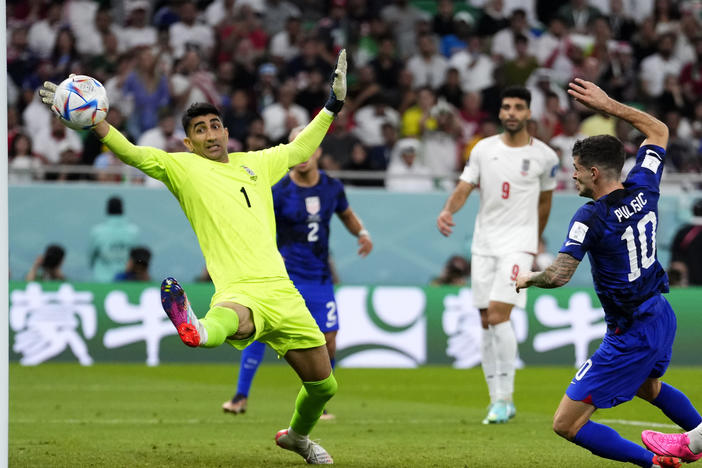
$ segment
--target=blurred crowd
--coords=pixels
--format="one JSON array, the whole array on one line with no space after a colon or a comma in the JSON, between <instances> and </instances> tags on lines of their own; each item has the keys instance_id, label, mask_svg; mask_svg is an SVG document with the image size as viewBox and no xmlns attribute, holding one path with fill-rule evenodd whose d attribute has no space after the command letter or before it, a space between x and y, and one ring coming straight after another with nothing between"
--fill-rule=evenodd
<instances>
[{"instance_id":1,"label":"blurred crowd","mask_svg":"<svg viewBox=\"0 0 702 468\"><path fill-rule=\"evenodd\" d=\"M337 52L347 47L350 60L348 101L323 142L322 168L343 171L346 184L384 187L398 191L424 191L450 186L478 140L499 132L498 110L500 90L509 85L525 85L532 93L530 132L560 153L563 172L570 172L572 142L585 136L604 133L619 137L632 157L642 137L630 127L573 103L564 91L573 76L594 81L615 98L647 110L666 122L670 129L667 171L702 173L702 1L648 0L412 0L153 0L52 0L7 0L8 131L10 182L25 183L37 180L78 180L150 182L137 171L114 172L122 165L91 132L75 132L62 126L39 101L36 90L46 80L60 82L71 73L92 75L106 86L111 105L107 120L136 143L176 151L184 150L180 114L194 101L209 101L219 107L230 133L230 151L254 150L283 142L291 129L308 122L325 102ZM93 166L90 175L65 169L71 166ZM381 171L382 177L367 178L368 171Z\"/></svg>"}]
</instances>

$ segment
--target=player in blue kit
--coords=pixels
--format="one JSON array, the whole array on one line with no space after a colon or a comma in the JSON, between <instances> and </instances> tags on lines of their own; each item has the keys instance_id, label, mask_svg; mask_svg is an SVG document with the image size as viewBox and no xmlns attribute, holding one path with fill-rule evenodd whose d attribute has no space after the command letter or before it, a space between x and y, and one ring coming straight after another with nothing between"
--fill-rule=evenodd
<instances>
[{"instance_id":1,"label":"player in blue kit","mask_svg":"<svg viewBox=\"0 0 702 468\"><path fill-rule=\"evenodd\" d=\"M358 254L364 257L371 252L373 245L368 232L349 205L342 183L318 169L318 161L321 154L320 147L309 160L292 168L291 172L272 188L277 230L277 243L290 278L304 299L307 306L325 337L332 368L335 366L336 335L339 328L338 315L329 260L329 245L330 223L335 212L348 231L358 238ZM246 412L249 391L256 372L263 358L265 350L265 344L255 341L242 352L237 391L233 398L222 405L223 411L237 414ZM289 138L291 142L303 128L293 129ZM325 411L321 419L334 417Z\"/></svg>"},{"instance_id":2,"label":"player in blue kit","mask_svg":"<svg viewBox=\"0 0 702 468\"><path fill-rule=\"evenodd\" d=\"M658 217L659 186L663 169L668 135L667 126L650 115L615 101L593 83L576 78L569 86L569 94L592 109L627 121L645 135L633 168L625 181L621 183L621 171L625 157L621 142L614 137L599 135L576 142L573 149L574 177L580 195L594 199L580 208L572 218L567 237L554 262L542 272L521 273L517 279L517 290L529 287L554 288L567 284L586 252L590 261L595 290L603 307L608 330L599 348L575 374L554 416L553 428L556 433L602 457L636 464L643 467L680 467L680 458L659 455L623 438L609 427L589 420L598 408L609 408L630 400L637 396L660 408L666 416L689 432L702 421L700 415L683 393L660 380L669 364L676 328L675 314L662 293L668 293L668 278L656 257L656 232Z\"/></svg>"}]
</instances>

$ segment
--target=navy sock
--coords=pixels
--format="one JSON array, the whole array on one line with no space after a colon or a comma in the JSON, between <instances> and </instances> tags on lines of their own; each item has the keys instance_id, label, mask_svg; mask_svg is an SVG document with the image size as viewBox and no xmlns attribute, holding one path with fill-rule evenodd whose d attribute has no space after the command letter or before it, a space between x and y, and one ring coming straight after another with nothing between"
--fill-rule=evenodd
<instances>
[{"instance_id":1,"label":"navy sock","mask_svg":"<svg viewBox=\"0 0 702 468\"><path fill-rule=\"evenodd\" d=\"M330 363L332 368L332 372L335 368L335 362L336 364L335 358L330 358Z\"/></svg>"},{"instance_id":2,"label":"navy sock","mask_svg":"<svg viewBox=\"0 0 702 468\"><path fill-rule=\"evenodd\" d=\"M574 442L578 445L589 450L594 454L601 457L619 461L633 463L643 467L650 467L654 454L639 445L623 438L613 429L604 425L588 421L576 434Z\"/></svg>"},{"instance_id":3,"label":"navy sock","mask_svg":"<svg viewBox=\"0 0 702 468\"><path fill-rule=\"evenodd\" d=\"M661 391L657 397L651 403L661 409L666 416L686 431L690 431L696 427L702 422L702 418L685 394L673 387L665 383L662 383Z\"/></svg>"},{"instance_id":4,"label":"navy sock","mask_svg":"<svg viewBox=\"0 0 702 468\"><path fill-rule=\"evenodd\" d=\"M252 384L253 379L258 368L263 359L265 351L265 343L254 341L242 351L241 362L238 380L237 393L247 397Z\"/></svg>"}]
</instances>

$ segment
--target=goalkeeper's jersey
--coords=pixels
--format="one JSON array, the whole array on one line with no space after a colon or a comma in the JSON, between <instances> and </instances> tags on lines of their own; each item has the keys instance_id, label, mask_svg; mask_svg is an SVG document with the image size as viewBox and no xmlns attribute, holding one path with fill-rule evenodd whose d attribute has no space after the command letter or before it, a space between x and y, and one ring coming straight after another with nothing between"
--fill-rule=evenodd
<instances>
[{"instance_id":1,"label":"goalkeeper's jersey","mask_svg":"<svg viewBox=\"0 0 702 468\"><path fill-rule=\"evenodd\" d=\"M276 244L276 229L271 188L289 169L291 152L300 150L291 144L278 146L260 151L243 153L229 153L229 163L212 161L192 153L169 153L155 148L133 146L118 132L112 129L102 141L124 161L165 184L178 200L197 237L215 288L220 290L234 283L288 277ZM319 113L312 138L321 141L332 119L330 115ZM173 258L177 262L177 252Z\"/></svg>"}]
</instances>

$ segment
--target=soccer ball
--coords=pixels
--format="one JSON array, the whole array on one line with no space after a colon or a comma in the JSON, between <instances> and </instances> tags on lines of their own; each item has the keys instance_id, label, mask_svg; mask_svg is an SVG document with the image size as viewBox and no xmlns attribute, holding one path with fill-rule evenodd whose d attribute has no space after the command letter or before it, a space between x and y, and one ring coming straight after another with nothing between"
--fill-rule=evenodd
<instances>
[{"instance_id":1,"label":"soccer ball","mask_svg":"<svg viewBox=\"0 0 702 468\"><path fill-rule=\"evenodd\" d=\"M52 107L52 111L61 119L66 126L76 130L84 130L89 129L105 119L109 106L107 95L104 86L97 80L91 77L83 75L75 75L66 79L57 86Z\"/></svg>"}]
</instances>

